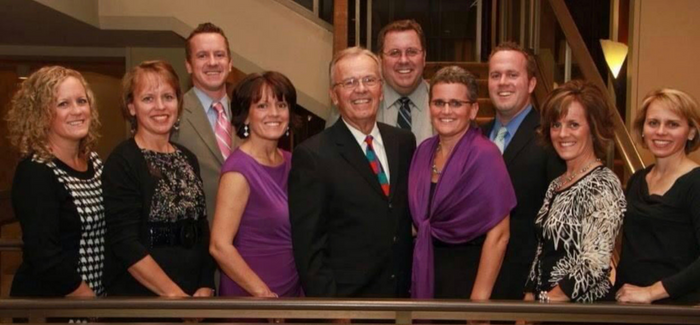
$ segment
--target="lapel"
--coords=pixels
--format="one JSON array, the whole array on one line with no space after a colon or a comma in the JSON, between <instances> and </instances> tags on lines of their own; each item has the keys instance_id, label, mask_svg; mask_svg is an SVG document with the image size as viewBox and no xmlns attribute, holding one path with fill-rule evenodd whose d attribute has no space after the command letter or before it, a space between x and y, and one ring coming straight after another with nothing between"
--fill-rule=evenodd
<instances>
[{"instance_id":1,"label":"lapel","mask_svg":"<svg viewBox=\"0 0 700 325\"><path fill-rule=\"evenodd\" d=\"M217 158L221 165L224 161L223 156L218 146L217 140L205 113L202 105L195 93L193 88L184 95L183 102L183 110L184 120L192 125L192 127L209 149Z\"/></svg>"},{"instance_id":2,"label":"lapel","mask_svg":"<svg viewBox=\"0 0 700 325\"><path fill-rule=\"evenodd\" d=\"M534 140L536 129L540 124L538 111L533 108L524 119L507 147L503 155L504 160L507 166L513 161L518 154L529 142Z\"/></svg>"},{"instance_id":3,"label":"lapel","mask_svg":"<svg viewBox=\"0 0 700 325\"><path fill-rule=\"evenodd\" d=\"M482 133L485 137L490 139L490 134L492 130L495 123L495 119L496 118L492 119L481 127Z\"/></svg>"},{"instance_id":4,"label":"lapel","mask_svg":"<svg viewBox=\"0 0 700 325\"><path fill-rule=\"evenodd\" d=\"M377 177L372 170L366 157L363 151L350 131L342 120L341 117L334 125L332 128L332 137L335 141L336 145L341 156L365 179L375 192L385 198L385 196L381 188Z\"/></svg>"}]
</instances>

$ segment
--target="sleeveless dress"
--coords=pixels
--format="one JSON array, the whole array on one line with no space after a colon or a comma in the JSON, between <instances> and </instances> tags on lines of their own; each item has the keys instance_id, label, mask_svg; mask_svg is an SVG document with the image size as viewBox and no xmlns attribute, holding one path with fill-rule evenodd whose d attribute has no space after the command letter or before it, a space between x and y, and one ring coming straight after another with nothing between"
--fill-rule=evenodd
<instances>
[{"instance_id":1,"label":"sleeveless dress","mask_svg":"<svg viewBox=\"0 0 700 325\"><path fill-rule=\"evenodd\" d=\"M250 194L236 235L233 244L249 266L267 285L271 291L282 297L298 297L303 295L296 268L292 250L291 231L287 199L287 182L289 171L291 167L291 156L289 152L283 151L284 163L278 166L272 167L261 165L253 158L238 148L229 157L222 167L222 174L229 172L238 172L246 178L250 188ZM220 296L251 296L222 271L220 282Z\"/></svg>"}]
</instances>

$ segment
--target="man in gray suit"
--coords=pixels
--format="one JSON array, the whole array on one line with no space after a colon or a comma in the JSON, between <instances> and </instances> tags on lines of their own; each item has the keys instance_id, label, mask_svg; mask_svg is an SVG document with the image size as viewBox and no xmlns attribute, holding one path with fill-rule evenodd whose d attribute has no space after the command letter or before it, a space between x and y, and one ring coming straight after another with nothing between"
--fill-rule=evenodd
<instances>
[{"instance_id":1,"label":"man in gray suit","mask_svg":"<svg viewBox=\"0 0 700 325\"><path fill-rule=\"evenodd\" d=\"M207 215L210 222L213 220L221 166L236 145L235 130L232 129L230 121L231 117L230 102L226 92L226 82L228 75L232 68L230 52L228 40L221 29L212 23L202 23L188 36L186 48L186 68L191 77L194 87L185 94L183 100L183 110L178 131L173 132L172 141L182 144L194 153L199 161L206 199Z\"/></svg>"}]
</instances>

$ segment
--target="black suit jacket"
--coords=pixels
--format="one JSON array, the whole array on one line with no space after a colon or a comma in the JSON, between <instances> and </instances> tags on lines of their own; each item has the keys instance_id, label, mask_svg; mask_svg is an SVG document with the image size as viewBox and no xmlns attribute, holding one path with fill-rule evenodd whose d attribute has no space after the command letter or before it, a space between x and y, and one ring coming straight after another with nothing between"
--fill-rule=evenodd
<instances>
[{"instance_id":1,"label":"black suit jacket","mask_svg":"<svg viewBox=\"0 0 700 325\"><path fill-rule=\"evenodd\" d=\"M415 138L412 133L380 123L378 125L386 150L390 174L390 193L388 197L383 194L376 176L372 171L363 151L343 121L339 120L334 125L299 145L293 152L292 163L288 184L290 215L294 256L305 295L315 297L404 297L408 295L412 254L411 220L407 200L407 177L410 163L415 147Z\"/></svg>"},{"instance_id":2,"label":"black suit jacket","mask_svg":"<svg viewBox=\"0 0 700 325\"><path fill-rule=\"evenodd\" d=\"M539 112L533 108L524 119L504 152L503 157L515 191L518 205L510 212L510 239L500 274L493 289L492 299L522 299L524 286L537 249L537 241L534 221L543 203L545 193L551 181L565 171L565 164L558 156L554 150L541 144L536 133L540 123ZM482 128L484 134L488 137L493 129L495 121L494 119Z\"/></svg>"}]
</instances>

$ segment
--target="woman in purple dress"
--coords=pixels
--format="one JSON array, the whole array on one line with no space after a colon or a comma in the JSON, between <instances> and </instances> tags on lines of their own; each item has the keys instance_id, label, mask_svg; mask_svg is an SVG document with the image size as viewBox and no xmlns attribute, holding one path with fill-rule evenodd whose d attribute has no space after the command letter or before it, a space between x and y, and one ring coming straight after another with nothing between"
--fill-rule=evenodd
<instances>
[{"instance_id":1,"label":"woman in purple dress","mask_svg":"<svg viewBox=\"0 0 700 325\"><path fill-rule=\"evenodd\" d=\"M289 297L300 297L302 293L293 257L287 198L287 179L291 163L291 154L277 148L279 139L288 132L291 110L296 106L296 90L287 77L277 72L268 72L251 74L241 81L234 90L232 97L233 124L244 141L228 158L222 168L215 215L212 227L210 251L221 269L220 296Z\"/></svg>"}]
</instances>

